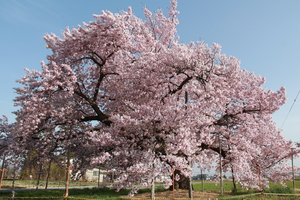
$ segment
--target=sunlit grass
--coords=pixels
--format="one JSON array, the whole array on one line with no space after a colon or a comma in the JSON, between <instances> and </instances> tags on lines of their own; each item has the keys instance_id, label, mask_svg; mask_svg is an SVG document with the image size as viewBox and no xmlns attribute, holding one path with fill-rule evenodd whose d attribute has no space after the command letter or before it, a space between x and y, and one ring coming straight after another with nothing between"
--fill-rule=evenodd
<instances>
[{"instance_id":1,"label":"sunlit grass","mask_svg":"<svg viewBox=\"0 0 300 200\"><path fill-rule=\"evenodd\" d=\"M69 189L69 197L73 198L92 199L115 200L123 199L119 196L127 196L130 191L125 189L117 192L113 189L105 188L98 189L98 188L89 189L88 187L83 189ZM64 189L60 190L44 190L44 185L39 185L39 190L23 191L18 191L15 193L15 197L52 197L56 199L61 199L65 193ZM244 198L237 197L240 195L257 193L260 191L254 190L249 189L241 188L239 184L237 190L232 193L233 189L233 183L230 181L224 181L224 194L222 197L227 197L231 199L261 199L261 196L256 196ZM286 182L287 188L279 184L270 184L270 188L264 188L264 193L271 193L292 194L294 193L293 188L293 184L291 180ZM202 191L203 187L205 192L220 192L220 184L211 181L202 183L201 181L197 182L194 182L193 186L195 191ZM70 187L75 186L92 186L97 187L98 184L94 182L70 182ZM14 183L20 186L20 188L28 187L31 183L31 188L36 187L32 182L28 181L19 181L19 180ZM48 187L64 187L64 182L60 182L50 181ZM264 199L297 199L292 196L288 197L264 196ZM12 192L0 192L0 199L3 199L3 197L9 198L12 196ZM149 188L139 189L138 193L150 193L151 189ZM11 188L12 181L4 181L4 185L7 188ZM300 188L300 180L297 180L295 183L296 188ZM157 187L156 192L165 190L165 187ZM42 184L45 182L40 182Z\"/></svg>"},{"instance_id":2,"label":"sunlit grass","mask_svg":"<svg viewBox=\"0 0 300 200\"><path fill-rule=\"evenodd\" d=\"M36 188L37 186L37 181L33 180L15 180L15 184L14 182L15 188ZM69 186L72 187L88 186L92 186L97 187L99 183L95 182L88 182L74 181L70 181ZM48 188L56 188L65 187L65 182L63 181L49 181L48 184ZM12 188L13 182L12 180L3 180L2 184L2 188L6 188L8 189ZM40 181L38 187L40 189L44 189L46 185L46 181Z\"/></svg>"}]
</instances>

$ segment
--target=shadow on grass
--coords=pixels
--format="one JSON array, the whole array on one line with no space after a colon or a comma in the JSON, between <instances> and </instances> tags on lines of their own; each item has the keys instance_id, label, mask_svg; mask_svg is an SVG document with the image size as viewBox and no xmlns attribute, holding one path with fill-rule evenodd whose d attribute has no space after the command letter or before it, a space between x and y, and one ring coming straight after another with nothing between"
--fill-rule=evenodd
<instances>
[{"instance_id":1,"label":"shadow on grass","mask_svg":"<svg viewBox=\"0 0 300 200\"><path fill-rule=\"evenodd\" d=\"M138 194L147 193L151 193L151 188L142 188L144 189L139 189L138 192ZM155 190L155 192L162 192L168 190L163 187L156 187Z\"/></svg>"},{"instance_id":2,"label":"shadow on grass","mask_svg":"<svg viewBox=\"0 0 300 200\"><path fill-rule=\"evenodd\" d=\"M118 192L117 193L114 189L104 188L94 188L92 189L86 188L82 189L70 189L69 192L69 199L76 198L87 199L91 199L112 200L120 200L120 199L124 200L124 198L119 198L119 196L124 196L128 195L129 191L130 190L123 189ZM15 193L15 199L19 199L18 200L22 199L22 197L26 197L26 199L30 198L31 197L35 199L51 199L49 198L56 199L64 199L63 197L66 191L62 190L31 190L29 191L19 191ZM0 199L7 199L13 195L9 192L0 192Z\"/></svg>"}]
</instances>

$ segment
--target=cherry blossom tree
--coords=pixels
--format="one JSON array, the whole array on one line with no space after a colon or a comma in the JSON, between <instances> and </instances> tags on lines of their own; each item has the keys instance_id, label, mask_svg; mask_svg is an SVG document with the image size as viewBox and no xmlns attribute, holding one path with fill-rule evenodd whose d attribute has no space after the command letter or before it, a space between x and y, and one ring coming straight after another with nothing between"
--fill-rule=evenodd
<instances>
[{"instance_id":1,"label":"cherry blossom tree","mask_svg":"<svg viewBox=\"0 0 300 200\"><path fill-rule=\"evenodd\" d=\"M16 125L15 123L9 123L7 117L3 115L1 119L0 117L0 148L1 160L2 158L4 163L5 158L9 157L12 159L7 160L6 158L6 161L8 161L12 162L13 159L11 158L15 158L15 154L19 153L18 152L18 150L16 147L15 149L16 145L14 138L14 129Z\"/></svg>"},{"instance_id":2,"label":"cherry blossom tree","mask_svg":"<svg viewBox=\"0 0 300 200\"><path fill-rule=\"evenodd\" d=\"M6 174L11 171L14 179L15 177L16 171L19 169L23 161L23 150L19 148L14 139L14 135L16 124L17 123L9 123L7 117L3 115L0 119L0 153L1 157L0 159L2 160L1 165L0 185L1 187L2 181L3 175Z\"/></svg>"},{"instance_id":3,"label":"cherry blossom tree","mask_svg":"<svg viewBox=\"0 0 300 200\"><path fill-rule=\"evenodd\" d=\"M168 16L164 15L161 9L154 14L144 7L145 20L135 16L130 7L118 15L104 10L101 15L94 15L96 20L70 30L66 28L61 38L54 34L47 34L44 38L52 54L47 56L48 62L42 62L42 71L26 69L27 75L18 81L24 86L16 89L18 96L15 101L20 108L17 112L17 126L15 134L20 146L30 144L33 140L42 153L47 154L53 146L49 145L56 141L70 147L75 145L78 158L84 154L84 167L102 164L119 173L118 187L131 186L140 181L146 186L151 184L153 178L159 177L169 185L173 184L170 177L176 170L176 180L181 184L183 177L191 177L192 163L199 163L199 167L213 168L213 163L218 162L218 153L223 156L222 164L225 170L234 170L237 181L254 180L256 172L252 167L257 165L265 169L280 165L288 155L291 144L282 137L271 119L271 115L285 102L285 89L281 88L274 92L263 88L265 79L245 70L240 69L240 61L233 57L228 57L221 53L221 46L217 44L209 46L201 42L186 44L179 43L176 31L177 19L176 1L171 1ZM65 126L78 127L67 133L61 130ZM260 183L252 181L244 185L250 187L257 187ZM74 138L84 138L75 143Z\"/></svg>"},{"instance_id":4,"label":"cherry blossom tree","mask_svg":"<svg viewBox=\"0 0 300 200\"><path fill-rule=\"evenodd\" d=\"M11 126L12 125L8 124L8 119L6 116L2 116L2 118L0 118L0 151L2 163L1 170L2 170L1 173L2 174L5 167L5 160L7 155L9 151L9 145L11 141ZM2 178L1 181L2 183ZM3 177L2 175L1 177Z\"/></svg>"},{"instance_id":5,"label":"cherry blossom tree","mask_svg":"<svg viewBox=\"0 0 300 200\"><path fill-rule=\"evenodd\" d=\"M1 141L0 147L0 151L2 155L6 153L4 152L7 151L9 146L10 140L9 134L10 134L12 126L11 124L8 124L8 118L6 116L2 116L2 118L0 118L0 143Z\"/></svg>"},{"instance_id":6,"label":"cherry blossom tree","mask_svg":"<svg viewBox=\"0 0 300 200\"><path fill-rule=\"evenodd\" d=\"M271 120L271 114L278 110L285 100L283 88L276 92L272 92L262 87L265 79L255 76L248 72L244 71L240 73L240 82L247 82L247 87L240 85L233 90L237 93L229 95L230 100L223 112L219 112L215 119L213 132L220 138L216 139L214 145L222 147L222 155L224 159L222 162L223 170L230 171L230 166L234 172L238 172L234 176L245 186L255 185L257 187L262 185L263 177L267 177L264 181L273 180L285 180L289 178L290 167L286 165L286 159L290 158L291 154L292 143L284 139L277 128L275 123Z\"/></svg>"}]
</instances>

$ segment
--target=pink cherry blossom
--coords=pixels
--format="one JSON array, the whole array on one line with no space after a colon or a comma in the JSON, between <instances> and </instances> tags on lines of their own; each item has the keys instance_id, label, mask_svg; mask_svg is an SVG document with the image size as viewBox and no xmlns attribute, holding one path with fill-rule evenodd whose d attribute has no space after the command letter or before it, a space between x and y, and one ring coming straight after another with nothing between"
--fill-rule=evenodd
<instances>
[{"instance_id":1,"label":"pink cherry blossom","mask_svg":"<svg viewBox=\"0 0 300 200\"><path fill-rule=\"evenodd\" d=\"M16 89L18 96L14 103L21 108L16 112L17 122L14 136L18 139L18 146L24 150L35 149L46 158L53 154L64 155L68 152L72 152L75 168L82 170L100 165L119 174L118 189L127 186L134 188L134 184L144 181L144 185L150 185L152 178L162 177L167 185L171 184L172 169L180 170L182 176L191 176L191 163L196 163L202 169L212 169L218 161L219 152L223 158L215 170L219 170L220 163L224 171L232 172L236 180L246 187L257 187L262 184L267 184L270 179L281 181L288 177L289 168L284 164L291 154L292 144L283 138L270 116L286 102L285 91L283 87L276 91L271 91L263 87L266 79L246 70L240 69L240 61L232 56L228 57L221 53L221 46L214 43L211 47L202 42L193 42L189 44L179 43L176 28L179 22L177 18L176 1L171 1L169 16L165 16L161 9L154 14L144 7L146 21L133 14L131 8L118 14L114 14L109 11L104 11L99 15L94 15L96 20L70 30L66 28L61 38L54 34L47 34L44 38L52 54L47 56L48 62L42 62L42 71L26 70L27 74L18 82L24 86ZM258 167L261 171L262 183L258 183L257 174Z\"/></svg>"}]
</instances>

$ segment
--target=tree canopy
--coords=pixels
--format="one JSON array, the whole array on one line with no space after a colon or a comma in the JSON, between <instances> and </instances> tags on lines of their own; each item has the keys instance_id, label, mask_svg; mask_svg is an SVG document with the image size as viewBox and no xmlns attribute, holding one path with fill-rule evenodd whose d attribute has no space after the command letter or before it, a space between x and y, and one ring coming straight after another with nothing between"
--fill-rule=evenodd
<instances>
[{"instance_id":1,"label":"tree canopy","mask_svg":"<svg viewBox=\"0 0 300 200\"><path fill-rule=\"evenodd\" d=\"M150 184L152 179L159 176L170 185L172 181L169 177L173 168L179 170L185 176L191 176L191 163L197 163L201 169L219 168L218 154L222 156L222 168L226 171L233 170L236 180L248 187L258 187L261 183L256 179L259 167L263 176L277 180L282 180L288 177L281 174L288 174L284 161L290 156L291 142L285 140L270 116L286 102L285 91L283 87L276 91L271 91L263 87L265 79L241 68L239 60L221 53L221 46L217 44L210 46L201 41L186 44L180 43L176 30L178 23L177 1L171 1L167 17L159 10L153 13L144 7L145 20L134 15L130 7L118 14L114 14L109 11L104 11L99 15L94 15L95 21L84 23L73 29L66 28L61 37L54 34L47 34L44 38L52 54L47 56L47 62L42 62L42 71L26 69L27 75L18 81L24 86L16 89L18 96L14 103L21 108L16 112L17 120L15 135L21 148L36 148L47 158L50 152L58 151L66 147L72 148L83 167L106 165L120 173L118 187L130 186L143 180L145 185Z\"/></svg>"}]
</instances>

